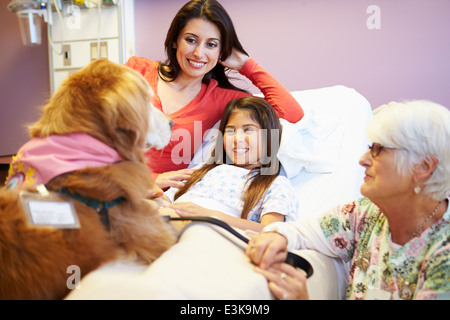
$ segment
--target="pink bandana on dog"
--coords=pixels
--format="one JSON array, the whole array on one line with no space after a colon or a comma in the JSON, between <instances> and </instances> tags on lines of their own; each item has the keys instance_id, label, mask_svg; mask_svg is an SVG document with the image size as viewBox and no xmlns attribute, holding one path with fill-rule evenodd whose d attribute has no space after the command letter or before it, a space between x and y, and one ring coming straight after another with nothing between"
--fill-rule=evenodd
<instances>
[{"instance_id":1,"label":"pink bandana on dog","mask_svg":"<svg viewBox=\"0 0 450 320\"><path fill-rule=\"evenodd\" d=\"M6 188L16 188L22 185L33 186L43 183L45 184L55 177L61 174L89 167L94 167L105 166L123 159L113 148L84 133L75 133L66 135L54 135L44 138L34 138L21 147L16 156L14 156L10 166L8 177L6 181Z\"/></svg>"}]
</instances>

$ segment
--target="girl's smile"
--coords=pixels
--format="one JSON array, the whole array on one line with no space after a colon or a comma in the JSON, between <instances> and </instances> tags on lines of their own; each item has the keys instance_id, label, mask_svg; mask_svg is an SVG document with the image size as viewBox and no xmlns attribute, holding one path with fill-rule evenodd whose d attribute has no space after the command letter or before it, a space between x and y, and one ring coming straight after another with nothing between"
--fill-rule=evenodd
<instances>
[{"instance_id":1,"label":"girl's smile","mask_svg":"<svg viewBox=\"0 0 450 320\"><path fill-rule=\"evenodd\" d=\"M262 145L262 132L260 124L253 120L248 111L241 111L232 114L225 128L224 139L224 144L225 152L235 165L248 169L252 169L261 165L260 159L263 150Z\"/></svg>"}]
</instances>

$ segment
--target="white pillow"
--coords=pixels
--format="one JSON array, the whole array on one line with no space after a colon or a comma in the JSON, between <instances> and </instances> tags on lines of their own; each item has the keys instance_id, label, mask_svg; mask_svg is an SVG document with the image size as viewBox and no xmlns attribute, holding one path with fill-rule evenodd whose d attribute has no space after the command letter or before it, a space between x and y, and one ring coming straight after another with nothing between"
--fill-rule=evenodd
<instances>
[{"instance_id":1,"label":"white pillow","mask_svg":"<svg viewBox=\"0 0 450 320\"><path fill-rule=\"evenodd\" d=\"M296 176L303 170L310 173L331 173L335 171L341 157L342 141L354 108L370 109L370 105L366 99L353 89L340 85L331 87L290 92L300 104L306 114L298 123L291 123L281 118L283 130L278 156L284 173L290 179ZM205 162L209 157L218 133L219 120L208 133L201 146L196 152L188 168L190 168Z\"/></svg>"},{"instance_id":2,"label":"white pillow","mask_svg":"<svg viewBox=\"0 0 450 320\"><path fill-rule=\"evenodd\" d=\"M305 115L299 122L294 124L282 119L283 131L278 157L288 178L293 178L303 170L312 173L331 173L336 171L341 156L343 139L345 133L351 125L352 117L358 109L363 110L370 110L370 104L365 98L353 89L339 85L331 87L291 92L304 110Z\"/></svg>"}]
</instances>

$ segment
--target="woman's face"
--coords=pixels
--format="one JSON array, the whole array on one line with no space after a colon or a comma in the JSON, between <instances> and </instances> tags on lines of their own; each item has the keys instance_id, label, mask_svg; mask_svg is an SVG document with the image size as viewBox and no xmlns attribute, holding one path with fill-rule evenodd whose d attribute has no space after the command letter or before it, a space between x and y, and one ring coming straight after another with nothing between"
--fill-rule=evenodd
<instances>
[{"instance_id":1,"label":"woman's face","mask_svg":"<svg viewBox=\"0 0 450 320\"><path fill-rule=\"evenodd\" d=\"M238 111L232 113L225 128L224 137L224 141L223 141L226 154L233 162L233 164L250 170L261 165L260 158L261 160L263 152L261 125L251 118L249 111Z\"/></svg>"},{"instance_id":2,"label":"woman's face","mask_svg":"<svg viewBox=\"0 0 450 320\"><path fill-rule=\"evenodd\" d=\"M178 37L175 47L177 50L176 54L177 60L181 68L181 76L197 79L203 79L204 75L213 69L217 64L221 50L221 35L218 27L214 24L202 18L192 18L186 25Z\"/></svg>"},{"instance_id":3,"label":"woman's face","mask_svg":"<svg viewBox=\"0 0 450 320\"><path fill-rule=\"evenodd\" d=\"M369 150L362 156L359 162L365 169L365 173L364 182L361 188L361 193L379 206L387 204L391 201L397 202L401 199L404 199L412 194L414 186L412 175L403 176L398 173L396 165L394 161L395 149L382 148L379 154L374 158Z\"/></svg>"}]
</instances>

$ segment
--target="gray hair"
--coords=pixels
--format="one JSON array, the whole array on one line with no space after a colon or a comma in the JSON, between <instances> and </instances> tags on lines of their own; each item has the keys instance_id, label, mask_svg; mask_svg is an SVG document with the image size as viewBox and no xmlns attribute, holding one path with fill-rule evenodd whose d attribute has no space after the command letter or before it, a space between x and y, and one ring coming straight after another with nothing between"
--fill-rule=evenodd
<instances>
[{"instance_id":1,"label":"gray hair","mask_svg":"<svg viewBox=\"0 0 450 320\"><path fill-rule=\"evenodd\" d=\"M450 195L450 110L434 102L423 100L399 102L392 102L387 105L383 105L374 110L374 115L366 130L369 139L382 145L399 148L395 155L395 160L399 174L404 175L411 173L414 166L431 155L437 158L438 163L436 168L430 177L424 184L423 193L438 201L445 199Z\"/></svg>"}]
</instances>

